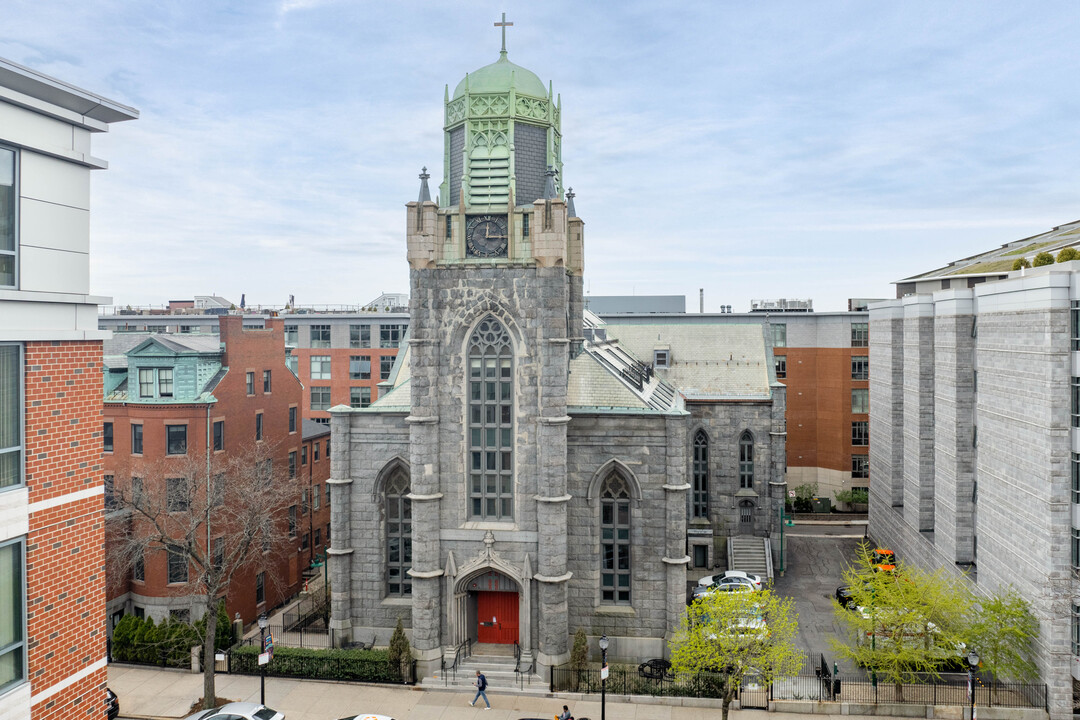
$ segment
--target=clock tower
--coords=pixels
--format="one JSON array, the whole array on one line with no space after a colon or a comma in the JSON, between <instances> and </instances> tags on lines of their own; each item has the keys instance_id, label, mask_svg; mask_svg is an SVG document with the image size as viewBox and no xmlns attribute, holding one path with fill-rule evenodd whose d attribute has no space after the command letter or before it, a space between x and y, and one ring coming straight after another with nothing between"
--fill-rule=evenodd
<instances>
[{"instance_id":1,"label":"clock tower","mask_svg":"<svg viewBox=\"0 0 1080 720\"><path fill-rule=\"evenodd\" d=\"M476 614L499 619L481 631L496 627L520 643L524 661L546 668L569 660L568 525L567 447L569 366L583 344L583 224L561 190L560 103L534 73L510 62L504 46L495 62L467 75L445 99L444 174L437 202L432 202L424 171L418 200L407 204L407 236L410 288L408 458L413 535L411 549L412 643L423 668L434 668L472 632L469 619ZM486 603L501 603L499 610L488 610ZM478 583L498 591L479 592Z\"/></svg>"}]
</instances>

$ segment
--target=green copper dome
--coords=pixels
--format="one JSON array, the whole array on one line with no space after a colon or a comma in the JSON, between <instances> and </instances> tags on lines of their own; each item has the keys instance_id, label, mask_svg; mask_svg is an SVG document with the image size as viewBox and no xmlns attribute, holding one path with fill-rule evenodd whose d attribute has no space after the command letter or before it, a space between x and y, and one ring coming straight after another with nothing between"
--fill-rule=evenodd
<instances>
[{"instance_id":1,"label":"green copper dome","mask_svg":"<svg viewBox=\"0 0 1080 720\"><path fill-rule=\"evenodd\" d=\"M452 98L457 99L465 94L467 88L470 94L499 93L508 92L513 84L516 93L545 99L549 93L537 75L527 69L510 62L505 51L502 51L498 60L469 74L456 87Z\"/></svg>"}]
</instances>

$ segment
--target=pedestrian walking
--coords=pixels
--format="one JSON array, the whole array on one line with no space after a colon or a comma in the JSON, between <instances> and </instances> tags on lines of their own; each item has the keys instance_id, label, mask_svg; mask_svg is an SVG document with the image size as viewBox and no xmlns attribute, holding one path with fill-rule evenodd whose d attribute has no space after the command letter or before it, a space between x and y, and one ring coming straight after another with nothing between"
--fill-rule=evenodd
<instances>
[{"instance_id":1,"label":"pedestrian walking","mask_svg":"<svg viewBox=\"0 0 1080 720\"><path fill-rule=\"evenodd\" d=\"M490 710L491 706L485 692L488 685L486 678L478 669L476 672L476 680L474 684L477 688L477 693L470 705L475 705L476 700L483 696L486 706L485 710Z\"/></svg>"}]
</instances>

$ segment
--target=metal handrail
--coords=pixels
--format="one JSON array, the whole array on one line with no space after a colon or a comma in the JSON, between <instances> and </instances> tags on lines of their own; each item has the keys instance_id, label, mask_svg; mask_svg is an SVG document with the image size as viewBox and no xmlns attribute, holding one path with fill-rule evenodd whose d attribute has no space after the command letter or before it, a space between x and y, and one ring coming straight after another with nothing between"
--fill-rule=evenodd
<instances>
[{"instance_id":1,"label":"metal handrail","mask_svg":"<svg viewBox=\"0 0 1080 720\"><path fill-rule=\"evenodd\" d=\"M453 673L453 678L456 683L456 671L462 657L471 657L471 644L472 642L470 638L465 638L467 639L456 647L453 663L448 667L445 662L445 657L441 658L441 669L444 679L444 687L448 686L449 680L448 673Z\"/></svg>"}]
</instances>

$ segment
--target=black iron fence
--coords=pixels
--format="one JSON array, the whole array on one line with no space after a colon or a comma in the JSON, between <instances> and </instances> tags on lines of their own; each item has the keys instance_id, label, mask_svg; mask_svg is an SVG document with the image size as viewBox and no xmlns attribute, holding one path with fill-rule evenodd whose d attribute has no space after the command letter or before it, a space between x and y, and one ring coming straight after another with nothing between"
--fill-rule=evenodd
<instances>
[{"instance_id":1,"label":"black iron fence","mask_svg":"<svg viewBox=\"0 0 1080 720\"><path fill-rule=\"evenodd\" d=\"M804 700L845 702L861 704L904 704L962 706L970 705L966 679L918 678L916 682L899 685L872 680L860 675L832 675L823 659L815 673L779 677L766 685L753 677L740 691L754 704L766 692L768 700ZM607 694L711 698L720 698L724 687L722 676L712 673L669 673L647 678L632 667L611 666L606 688ZM1047 708L1046 684L994 683L984 680L976 685L975 702L980 707L1025 708ZM601 689L599 668L576 670L564 666L551 669L550 692L600 693Z\"/></svg>"},{"instance_id":2,"label":"black iron fence","mask_svg":"<svg viewBox=\"0 0 1080 720\"><path fill-rule=\"evenodd\" d=\"M286 622L270 623L266 631L272 634L275 646L283 646L299 648L329 649L335 647L335 632L324 627L308 626L294 624L290 627ZM261 635L255 635L241 640L240 645L245 646L251 645L260 646L262 642Z\"/></svg>"}]
</instances>

